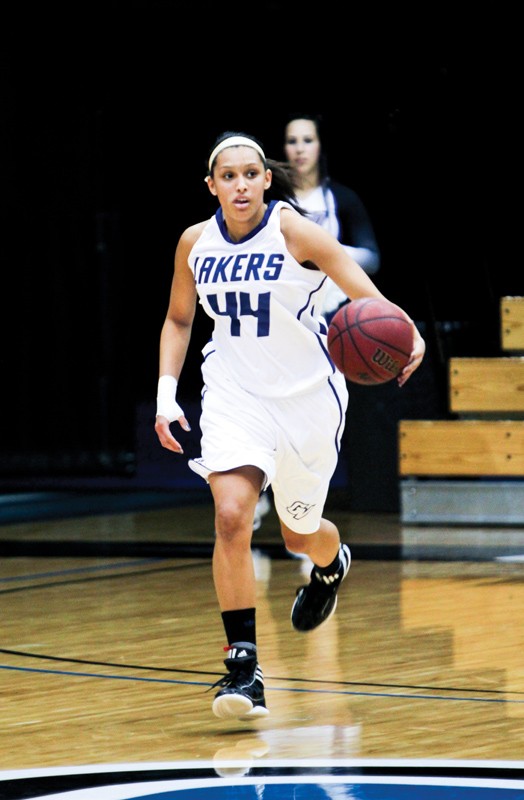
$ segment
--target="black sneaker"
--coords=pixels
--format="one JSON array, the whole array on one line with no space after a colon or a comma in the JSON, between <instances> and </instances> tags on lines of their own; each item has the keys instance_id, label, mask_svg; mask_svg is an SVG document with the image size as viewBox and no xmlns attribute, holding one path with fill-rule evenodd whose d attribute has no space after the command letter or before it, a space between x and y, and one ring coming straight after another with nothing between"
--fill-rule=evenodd
<instances>
[{"instance_id":1,"label":"black sneaker","mask_svg":"<svg viewBox=\"0 0 524 800\"><path fill-rule=\"evenodd\" d=\"M351 560L351 553L349 547L344 544L340 546L339 555L342 567L332 576L324 576L314 567L311 573L311 579L309 584L298 589L297 594L291 613L292 626L298 631L306 632L314 629L329 619L335 611L337 603L337 590L349 571Z\"/></svg>"},{"instance_id":2,"label":"black sneaker","mask_svg":"<svg viewBox=\"0 0 524 800\"><path fill-rule=\"evenodd\" d=\"M228 670L228 674L215 683L213 687L222 686L216 695L212 707L213 711L216 716L223 719L230 718L236 718L249 720L260 717L267 716L269 712L265 704L263 674L256 657L256 646L251 643L238 642L231 645L225 649L229 652L229 657L225 659L224 664Z\"/></svg>"}]
</instances>

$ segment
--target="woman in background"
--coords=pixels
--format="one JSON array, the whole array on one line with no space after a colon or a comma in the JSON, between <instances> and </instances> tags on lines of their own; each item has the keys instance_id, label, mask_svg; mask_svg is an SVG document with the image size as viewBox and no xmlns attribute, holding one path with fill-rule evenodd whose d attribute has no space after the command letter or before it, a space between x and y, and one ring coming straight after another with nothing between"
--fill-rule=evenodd
<instances>
[{"instance_id":1,"label":"woman in background","mask_svg":"<svg viewBox=\"0 0 524 800\"><path fill-rule=\"evenodd\" d=\"M375 275L380 267L380 252L369 215L361 199L355 191L332 179L328 172L326 156L322 149L321 134L321 116L294 113L289 115L284 134L284 151L287 162L294 168L296 175L295 195L301 208L307 212L308 217L319 224L339 240L346 251L362 268L369 275ZM324 304L324 314L328 322L341 305L349 300L334 282L329 279L329 287Z\"/></svg>"}]
</instances>

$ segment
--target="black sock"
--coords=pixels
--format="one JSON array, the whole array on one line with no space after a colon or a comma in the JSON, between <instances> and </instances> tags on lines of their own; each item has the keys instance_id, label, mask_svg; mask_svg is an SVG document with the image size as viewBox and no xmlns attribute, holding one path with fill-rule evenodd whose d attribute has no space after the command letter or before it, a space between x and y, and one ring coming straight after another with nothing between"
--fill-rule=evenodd
<instances>
[{"instance_id":1,"label":"black sock","mask_svg":"<svg viewBox=\"0 0 524 800\"><path fill-rule=\"evenodd\" d=\"M247 608L238 610L226 611L221 614L227 640L230 645L237 642L247 642L256 645L256 623L255 619L256 613L256 608Z\"/></svg>"},{"instance_id":2,"label":"black sock","mask_svg":"<svg viewBox=\"0 0 524 800\"><path fill-rule=\"evenodd\" d=\"M335 574L343 567L340 560L339 553L338 551L334 559L330 564L325 567L320 567L315 565L315 572L322 576L330 576Z\"/></svg>"}]
</instances>

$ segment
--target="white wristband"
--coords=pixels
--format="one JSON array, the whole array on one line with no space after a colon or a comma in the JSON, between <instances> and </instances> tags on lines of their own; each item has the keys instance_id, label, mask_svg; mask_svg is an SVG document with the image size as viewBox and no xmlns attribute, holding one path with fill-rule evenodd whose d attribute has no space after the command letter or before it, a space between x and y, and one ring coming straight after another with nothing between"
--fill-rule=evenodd
<instances>
[{"instance_id":1,"label":"white wristband","mask_svg":"<svg viewBox=\"0 0 524 800\"><path fill-rule=\"evenodd\" d=\"M161 415L168 419L169 423L186 415L176 400L177 381L172 375L162 375L159 379L157 393L157 416Z\"/></svg>"}]
</instances>

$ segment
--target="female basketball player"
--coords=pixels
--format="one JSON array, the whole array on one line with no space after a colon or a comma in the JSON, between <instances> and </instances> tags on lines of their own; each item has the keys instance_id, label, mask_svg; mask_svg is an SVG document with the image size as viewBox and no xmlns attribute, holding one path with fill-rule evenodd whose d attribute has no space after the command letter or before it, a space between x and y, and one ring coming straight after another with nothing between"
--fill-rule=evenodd
<instances>
[{"instance_id":1,"label":"female basketball player","mask_svg":"<svg viewBox=\"0 0 524 800\"><path fill-rule=\"evenodd\" d=\"M184 452L169 428L175 419L187 431L190 425L175 397L188 347L197 300L214 321L213 337L203 349L201 436L202 456L189 461L189 466L209 483L215 507L214 583L228 644L227 675L219 681L212 711L220 718L254 719L267 714L262 671L257 660L256 620L256 584L251 548L254 511L260 492L271 484L285 546L291 553L308 555L314 564L309 584L299 589L291 611L292 627L301 632L310 631L326 621L335 610L339 585L348 573L351 557L349 547L341 543L337 527L322 516L330 481L335 469L348 399L345 377L334 368L326 350L326 324L321 312L327 275L351 298L367 296L384 297L364 271L345 251L335 237L296 210L292 180L284 165L266 158L260 142L247 134L227 132L218 139L209 156L207 185L220 204L215 215L184 230L177 246L169 306L161 332L156 431L161 445L176 453ZM397 379L402 386L422 361L426 344L413 324L414 344L411 359Z\"/></svg>"}]
</instances>

